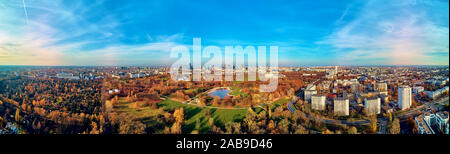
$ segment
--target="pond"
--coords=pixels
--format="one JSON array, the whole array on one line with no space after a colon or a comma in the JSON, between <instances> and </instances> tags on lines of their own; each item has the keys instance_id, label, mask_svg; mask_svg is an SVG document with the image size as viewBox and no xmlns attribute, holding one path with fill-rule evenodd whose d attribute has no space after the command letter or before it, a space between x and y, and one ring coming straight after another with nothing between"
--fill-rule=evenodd
<instances>
[{"instance_id":1,"label":"pond","mask_svg":"<svg viewBox=\"0 0 450 154\"><path fill-rule=\"evenodd\" d=\"M223 98L226 96L230 96L227 94L232 91L229 90L227 89L218 89L214 91L209 94L211 97L218 96L222 99Z\"/></svg>"}]
</instances>

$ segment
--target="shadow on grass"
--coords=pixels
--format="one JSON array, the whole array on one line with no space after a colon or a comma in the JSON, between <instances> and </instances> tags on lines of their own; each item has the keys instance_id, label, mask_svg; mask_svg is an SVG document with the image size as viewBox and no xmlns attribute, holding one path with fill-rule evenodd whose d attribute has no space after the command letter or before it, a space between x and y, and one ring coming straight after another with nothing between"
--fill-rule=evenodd
<instances>
[{"instance_id":1,"label":"shadow on grass","mask_svg":"<svg viewBox=\"0 0 450 154\"><path fill-rule=\"evenodd\" d=\"M185 110L184 109L185 115L185 119L189 119L197 114L203 110L201 108L197 108L187 107L189 108L184 108Z\"/></svg>"}]
</instances>

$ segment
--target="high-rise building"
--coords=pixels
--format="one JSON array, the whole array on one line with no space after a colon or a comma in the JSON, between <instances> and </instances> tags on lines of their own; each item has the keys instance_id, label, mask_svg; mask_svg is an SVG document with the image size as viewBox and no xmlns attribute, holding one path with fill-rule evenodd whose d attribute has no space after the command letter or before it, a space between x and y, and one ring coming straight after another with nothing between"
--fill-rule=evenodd
<instances>
[{"instance_id":1,"label":"high-rise building","mask_svg":"<svg viewBox=\"0 0 450 154\"><path fill-rule=\"evenodd\" d=\"M304 93L304 97L305 101L311 102L311 96L315 94L317 94L316 86L312 84L309 84L305 90Z\"/></svg>"},{"instance_id":2,"label":"high-rise building","mask_svg":"<svg viewBox=\"0 0 450 154\"><path fill-rule=\"evenodd\" d=\"M315 94L317 94L317 90L306 90L305 93L305 100L309 102L311 101L311 96Z\"/></svg>"},{"instance_id":3,"label":"high-rise building","mask_svg":"<svg viewBox=\"0 0 450 154\"><path fill-rule=\"evenodd\" d=\"M408 86L402 86L398 88L398 105L401 110L407 109L410 108L412 101L412 95L411 88Z\"/></svg>"},{"instance_id":4,"label":"high-rise building","mask_svg":"<svg viewBox=\"0 0 450 154\"><path fill-rule=\"evenodd\" d=\"M347 98L336 98L334 101L334 114L338 116L348 116L349 114L349 99Z\"/></svg>"},{"instance_id":5,"label":"high-rise building","mask_svg":"<svg viewBox=\"0 0 450 154\"><path fill-rule=\"evenodd\" d=\"M378 97L370 97L372 98L367 98L365 99L365 103L364 105L368 115L371 115L380 114L381 110L381 99Z\"/></svg>"},{"instance_id":6,"label":"high-rise building","mask_svg":"<svg viewBox=\"0 0 450 154\"><path fill-rule=\"evenodd\" d=\"M314 110L325 110L326 108L325 101L326 99L325 95L313 95L311 96L312 108Z\"/></svg>"}]
</instances>

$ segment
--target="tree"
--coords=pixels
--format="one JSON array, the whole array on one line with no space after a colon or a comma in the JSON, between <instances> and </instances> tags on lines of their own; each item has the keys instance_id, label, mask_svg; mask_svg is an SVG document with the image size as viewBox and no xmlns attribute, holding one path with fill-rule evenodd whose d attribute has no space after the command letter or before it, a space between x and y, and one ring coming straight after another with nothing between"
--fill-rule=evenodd
<instances>
[{"instance_id":1,"label":"tree","mask_svg":"<svg viewBox=\"0 0 450 154\"><path fill-rule=\"evenodd\" d=\"M91 124L92 130L88 133L91 134L100 134L100 132L98 128L97 123L93 122Z\"/></svg>"},{"instance_id":2,"label":"tree","mask_svg":"<svg viewBox=\"0 0 450 154\"><path fill-rule=\"evenodd\" d=\"M288 91L288 96L290 97L295 96L295 90L292 88L291 87Z\"/></svg>"},{"instance_id":3,"label":"tree","mask_svg":"<svg viewBox=\"0 0 450 154\"><path fill-rule=\"evenodd\" d=\"M298 125L295 130L294 134L308 134L308 132L303 126L299 125Z\"/></svg>"},{"instance_id":4,"label":"tree","mask_svg":"<svg viewBox=\"0 0 450 154\"><path fill-rule=\"evenodd\" d=\"M233 132L233 122L227 122L225 125L225 133L228 134L232 134Z\"/></svg>"},{"instance_id":5,"label":"tree","mask_svg":"<svg viewBox=\"0 0 450 154\"><path fill-rule=\"evenodd\" d=\"M242 133L241 130L241 124L236 122L234 123L233 124L233 130L234 128L233 134L241 134Z\"/></svg>"},{"instance_id":6,"label":"tree","mask_svg":"<svg viewBox=\"0 0 450 154\"><path fill-rule=\"evenodd\" d=\"M0 128L2 128L3 122L3 118L1 116L0 118Z\"/></svg>"},{"instance_id":7,"label":"tree","mask_svg":"<svg viewBox=\"0 0 450 154\"><path fill-rule=\"evenodd\" d=\"M268 125L267 128L267 129L269 132L275 129L275 125L273 120L270 120Z\"/></svg>"},{"instance_id":8,"label":"tree","mask_svg":"<svg viewBox=\"0 0 450 154\"><path fill-rule=\"evenodd\" d=\"M278 127L281 134L289 134L289 121L287 119L283 119L279 122Z\"/></svg>"},{"instance_id":9,"label":"tree","mask_svg":"<svg viewBox=\"0 0 450 154\"><path fill-rule=\"evenodd\" d=\"M377 129L377 117L375 116L371 116L370 121L370 128L372 133L376 133Z\"/></svg>"},{"instance_id":10,"label":"tree","mask_svg":"<svg viewBox=\"0 0 450 154\"><path fill-rule=\"evenodd\" d=\"M349 128L347 133L350 134L357 134L358 132L356 128L357 127L352 126L354 127L351 127Z\"/></svg>"},{"instance_id":11,"label":"tree","mask_svg":"<svg viewBox=\"0 0 450 154\"><path fill-rule=\"evenodd\" d=\"M184 109L182 108L178 108L180 109L176 109L174 113L175 121L175 123L180 123L180 125L183 121L184 119Z\"/></svg>"},{"instance_id":12,"label":"tree","mask_svg":"<svg viewBox=\"0 0 450 154\"><path fill-rule=\"evenodd\" d=\"M16 109L15 117L15 121L18 122L19 122L20 118L20 110L18 109Z\"/></svg>"},{"instance_id":13,"label":"tree","mask_svg":"<svg viewBox=\"0 0 450 154\"><path fill-rule=\"evenodd\" d=\"M389 131L390 134L400 134L400 129L401 131L400 127L400 123L398 118L395 118L392 125L391 129Z\"/></svg>"},{"instance_id":14,"label":"tree","mask_svg":"<svg viewBox=\"0 0 450 154\"><path fill-rule=\"evenodd\" d=\"M171 133L174 134L181 134L182 130L181 132L181 124L177 122L175 122L171 128Z\"/></svg>"},{"instance_id":15,"label":"tree","mask_svg":"<svg viewBox=\"0 0 450 154\"><path fill-rule=\"evenodd\" d=\"M392 122L392 113L390 112L388 112L389 122Z\"/></svg>"}]
</instances>

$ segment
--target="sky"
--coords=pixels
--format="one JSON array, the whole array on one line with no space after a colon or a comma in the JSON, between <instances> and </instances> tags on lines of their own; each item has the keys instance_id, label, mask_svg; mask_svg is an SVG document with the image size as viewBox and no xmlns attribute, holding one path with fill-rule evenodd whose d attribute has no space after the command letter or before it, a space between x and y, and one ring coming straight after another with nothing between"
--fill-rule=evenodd
<instances>
[{"instance_id":1,"label":"sky","mask_svg":"<svg viewBox=\"0 0 450 154\"><path fill-rule=\"evenodd\" d=\"M0 65L157 65L169 65L177 59L169 57L171 48L181 45L192 47L193 38L201 38L202 47L215 45L223 49L227 46L278 46L279 66L314 65L449 65L449 0L316 0L312 1L294 0L262 0L258 1L240 0L126 0L0 0Z\"/></svg>"}]
</instances>

